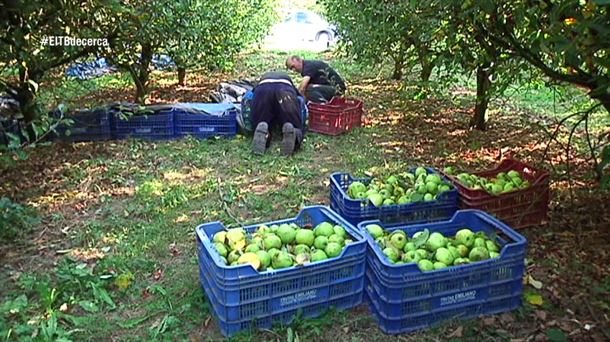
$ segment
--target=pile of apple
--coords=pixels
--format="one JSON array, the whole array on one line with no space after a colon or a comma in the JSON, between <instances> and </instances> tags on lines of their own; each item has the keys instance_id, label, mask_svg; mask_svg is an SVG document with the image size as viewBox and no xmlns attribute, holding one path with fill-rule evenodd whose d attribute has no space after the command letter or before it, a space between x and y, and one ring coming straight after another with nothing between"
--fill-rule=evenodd
<instances>
[{"instance_id":1,"label":"pile of apple","mask_svg":"<svg viewBox=\"0 0 610 342\"><path fill-rule=\"evenodd\" d=\"M471 174L467 173L460 173L455 176L464 186L474 190L484 190L493 195L498 195L512 191L524 189L530 186L529 181L522 176L517 170L511 170L507 172L500 172L493 178L489 179ZM452 167L448 167L442 170L447 174L450 175L455 175L455 169Z\"/></svg>"},{"instance_id":2,"label":"pile of apple","mask_svg":"<svg viewBox=\"0 0 610 342\"><path fill-rule=\"evenodd\" d=\"M475 233L467 228L459 230L454 237L446 237L436 231L430 234L428 230L416 232L410 239L404 231L398 230L391 232L385 230L377 224L371 224L366 226L368 232L376 242L390 263L395 264L417 263L421 271L430 271L499 257L500 247L496 241L482 232Z\"/></svg>"},{"instance_id":3,"label":"pile of apple","mask_svg":"<svg viewBox=\"0 0 610 342\"><path fill-rule=\"evenodd\" d=\"M452 189L451 185L443 181L439 174L434 173L430 173L423 167L417 167L414 173L406 172L396 175L389 176L385 181L378 178L374 178L367 184L357 181L351 183L348 187L348 194L350 198L359 200L368 199L375 206L413 203L423 201L432 201L437 199L438 195Z\"/></svg>"},{"instance_id":4,"label":"pile of apple","mask_svg":"<svg viewBox=\"0 0 610 342\"><path fill-rule=\"evenodd\" d=\"M263 225L259 226L254 233L248 235L243 228L236 228L218 232L213 237L214 246L224 263L231 266L240 265L248 263L260 271L267 271L320 261L339 256L345 247L353 241L342 226L323 221L314 228L310 226L300 227L293 223L267 226Z\"/></svg>"}]
</instances>

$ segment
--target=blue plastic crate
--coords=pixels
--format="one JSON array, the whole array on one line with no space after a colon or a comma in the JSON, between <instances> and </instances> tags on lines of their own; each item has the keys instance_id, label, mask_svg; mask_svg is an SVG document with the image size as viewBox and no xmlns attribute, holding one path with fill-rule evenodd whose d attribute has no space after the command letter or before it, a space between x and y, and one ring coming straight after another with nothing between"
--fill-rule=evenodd
<instances>
[{"instance_id":1,"label":"blue plastic crate","mask_svg":"<svg viewBox=\"0 0 610 342\"><path fill-rule=\"evenodd\" d=\"M334 281L319 280L325 278L345 265L325 271L326 275L319 275L310 271L296 279L279 281L277 286L280 291L282 286L290 283L295 284L291 295L272 297L268 299L246 300L242 303L232 305L224 304L222 296L227 292L221 290L217 283L212 280L210 274L200 269L199 277L203 288L207 296L215 306L215 311L219 319L225 322L240 322L263 318L273 313L273 315L311 305L323 305L333 300L346 297L359 298L354 305L360 304L364 283L364 266L361 271L356 272L347 278L344 277ZM316 281L318 285L311 285ZM306 285L301 288L297 285Z\"/></svg>"},{"instance_id":2,"label":"blue plastic crate","mask_svg":"<svg viewBox=\"0 0 610 342\"><path fill-rule=\"evenodd\" d=\"M275 321L287 323L293 318L297 310L303 310L304 317L314 317L336 302L343 305L334 305L342 310L360 304L362 298L366 260L366 242L363 235L353 226L327 207L321 206L305 207L295 218L271 222L261 224L269 225L295 222L301 226L309 224L314 226L323 221L329 221L343 226L354 241L346 247L340 256L319 262L277 270L259 272L250 265L226 266L212 244L213 234L226 229L219 221L201 225L197 229L199 267L201 283L207 295L215 306L214 310L224 335L230 335L248 326L252 326L251 321L263 322L257 327L268 327ZM242 227L248 232L256 231L260 224Z\"/></svg>"},{"instance_id":3,"label":"blue plastic crate","mask_svg":"<svg viewBox=\"0 0 610 342\"><path fill-rule=\"evenodd\" d=\"M455 212L458 208L458 192L455 188L439 194L437 199L433 201L402 204L388 205L376 207L366 199L351 199L347 193L347 190L350 184L355 181L359 181L368 184L372 178L353 178L349 173L331 173L330 180L330 187L331 207L352 224L357 224L362 221L369 220L378 219L385 223L424 223L445 220L449 219ZM431 168L426 168L428 172L438 174L437 171ZM442 180L451 185L450 181L441 175Z\"/></svg>"},{"instance_id":4,"label":"blue plastic crate","mask_svg":"<svg viewBox=\"0 0 610 342\"><path fill-rule=\"evenodd\" d=\"M378 301L370 294L368 287L365 292L365 296L369 296L369 307L371 312L377 321L381 330L387 334L403 334L442 325L455 320L465 320L485 315L489 315L501 313L516 309L521 306L521 296L515 296L504 298L489 300L485 302L470 302L458 308L451 308L444 310L434 311L418 316L408 316L398 319L389 319L383 316L382 311L377 307Z\"/></svg>"},{"instance_id":5,"label":"blue plastic crate","mask_svg":"<svg viewBox=\"0 0 610 342\"><path fill-rule=\"evenodd\" d=\"M261 287L261 276L243 278L244 281L223 279L213 272L214 266L209 259L200 259L200 275L204 275L213 282L215 286L212 290L216 292L222 303L230 309L259 301L263 298L267 298L272 294L288 294L300 290L316 288L323 284L333 284L341 282L346 279L353 279L353 277L364 278L366 262L362 262L364 258L360 255L355 255L350 257L340 258L333 263L332 267L322 262L306 265L308 267L298 267L300 272L293 272L278 278L271 288ZM259 273L266 278L273 271ZM199 254L206 252L199 250ZM325 296L322 292L318 296Z\"/></svg>"},{"instance_id":6,"label":"blue plastic crate","mask_svg":"<svg viewBox=\"0 0 610 342\"><path fill-rule=\"evenodd\" d=\"M322 300L317 302L304 304L298 308L280 312L275 312L271 315L261 314L255 317L242 320L231 320L227 321L222 319L223 308L213 293L208 295L208 299L211 304L215 319L218 324L222 334L226 336L231 336L243 330L264 329L270 328L275 324L280 324L289 325L298 316L305 318L313 318L321 315L331 308L338 310L344 310L352 308L360 304L363 301L364 291L359 291L348 295L340 296L330 300Z\"/></svg>"},{"instance_id":7,"label":"blue plastic crate","mask_svg":"<svg viewBox=\"0 0 610 342\"><path fill-rule=\"evenodd\" d=\"M204 113L194 113L187 109L175 108L171 110L174 116L175 133L177 137L192 136L199 139L204 139L215 136L234 137L237 132L237 123L236 119L237 113L237 109L233 106L227 106L227 104L206 104L191 104L195 110L200 106L206 111L214 112L214 114Z\"/></svg>"},{"instance_id":8,"label":"blue plastic crate","mask_svg":"<svg viewBox=\"0 0 610 342\"><path fill-rule=\"evenodd\" d=\"M449 267L445 269L426 272L422 272L415 263L395 265L389 262L377 244L369 234L365 232L368 246L366 280L366 291L371 303L371 309L377 318L382 330L387 333L403 333L429 327L453 318L469 318L481 315L509 311L521 305L522 279L525 269L524 262L527 244L526 239L503 223L486 213L476 210L463 210L458 212L448 221L424 224L387 226L383 228L392 231L399 229L411 236L416 232L427 229L431 232L439 232L446 236L453 236L458 230L467 227L476 232L482 231L491 236L502 246L500 257L470 264ZM360 230L366 231L366 225L374 223L384 226L379 220L362 222L358 226Z\"/></svg>"},{"instance_id":9,"label":"blue plastic crate","mask_svg":"<svg viewBox=\"0 0 610 342\"><path fill-rule=\"evenodd\" d=\"M139 139L156 140L171 139L175 138L174 125L174 116L172 112L159 112L148 115L132 115L125 119L120 117L117 113L113 113L112 128L113 126L113 134L116 139L125 139L132 138Z\"/></svg>"},{"instance_id":10,"label":"blue plastic crate","mask_svg":"<svg viewBox=\"0 0 610 342\"><path fill-rule=\"evenodd\" d=\"M63 123L58 124L52 138L56 140L75 142L98 141L110 140L112 137L112 115L104 108L100 108L88 111L80 111L72 115L66 117L74 122L70 125Z\"/></svg>"}]
</instances>

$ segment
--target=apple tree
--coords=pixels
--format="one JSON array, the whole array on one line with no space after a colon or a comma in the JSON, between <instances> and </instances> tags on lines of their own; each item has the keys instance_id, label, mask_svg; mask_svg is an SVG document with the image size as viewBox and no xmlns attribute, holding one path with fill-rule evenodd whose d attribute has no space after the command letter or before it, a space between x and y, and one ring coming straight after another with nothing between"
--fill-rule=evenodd
<instances>
[{"instance_id":1,"label":"apple tree","mask_svg":"<svg viewBox=\"0 0 610 342\"><path fill-rule=\"evenodd\" d=\"M213 2L205 1L199 1L181 5L186 7L179 12L195 13L191 15L180 15L165 23L165 31L172 32L164 48L167 54L171 56L178 66L178 84L185 85L186 69L190 67L198 67L209 69L231 67L235 54L251 44L261 40L278 17L274 9L276 0L226 0Z\"/></svg>"},{"instance_id":2,"label":"apple tree","mask_svg":"<svg viewBox=\"0 0 610 342\"><path fill-rule=\"evenodd\" d=\"M381 63L390 58L393 64L392 79L401 79L405 68L420 64L422 81L427 82L436 62L433 35L437 29L438 19L433 16L424 17L421 14L429 4L412 1L379 0L369 1L347 0L329 0L323 2L329 19L336 24L341 38L348 53L361 61L376 63Z\"/></svg>"}]
</instances>

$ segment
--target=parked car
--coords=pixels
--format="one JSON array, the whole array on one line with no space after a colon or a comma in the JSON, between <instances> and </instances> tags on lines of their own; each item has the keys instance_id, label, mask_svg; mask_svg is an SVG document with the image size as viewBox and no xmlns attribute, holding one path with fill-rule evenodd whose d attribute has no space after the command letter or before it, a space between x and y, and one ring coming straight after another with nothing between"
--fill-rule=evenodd
<instances>
[{"instance_id":1,"label":"parked car","mask_svg":"<svg viewBox=\"0 0 610 342\"><path fill-rule=\"evenodd\" d=\"M273 26L271 30L270 39L285 42L292 42L296 41L313 42L327 46L334 42L336 34L334 25L329 24L323 17L314 12L306 10L299 10L288 14L283 21Z\"/></svg>"}]
</instances>

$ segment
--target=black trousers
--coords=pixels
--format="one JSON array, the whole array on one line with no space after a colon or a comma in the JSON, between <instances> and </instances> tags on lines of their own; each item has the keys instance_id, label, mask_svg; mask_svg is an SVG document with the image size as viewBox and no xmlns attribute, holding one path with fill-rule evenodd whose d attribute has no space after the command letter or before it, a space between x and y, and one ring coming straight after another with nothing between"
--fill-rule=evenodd
<instances>
[{"instance_id":1,"label":"black trousers","mask_svg":"<svg viewBox=\"0 0 610 342\"><path fill-rule=\"evenodd\" d=\"M301 117L301 112L296 90L287 84L279 83L265 83L257 86L254 90L254 97L251 104L251 112L254 129L261 122L266 122L269 126L269 131L271 134L271 127L278 125L282 126L289 121L297 130L297 139L299 143L302 139L303 123Z\"/></svg>"},{"instance_id":2,"label":"black trousers","mask_svg":"<svg viewBox=\"0 0 610 342\"><path fill-rule=\"evenodd\" d=\"M324 103L329 101L335 96L340 96L344 93L342 91L338 91L336 87L330 85L312 84L307 86L306 93L306 99L315 103Z\"/></svg>"}]
</instances>

